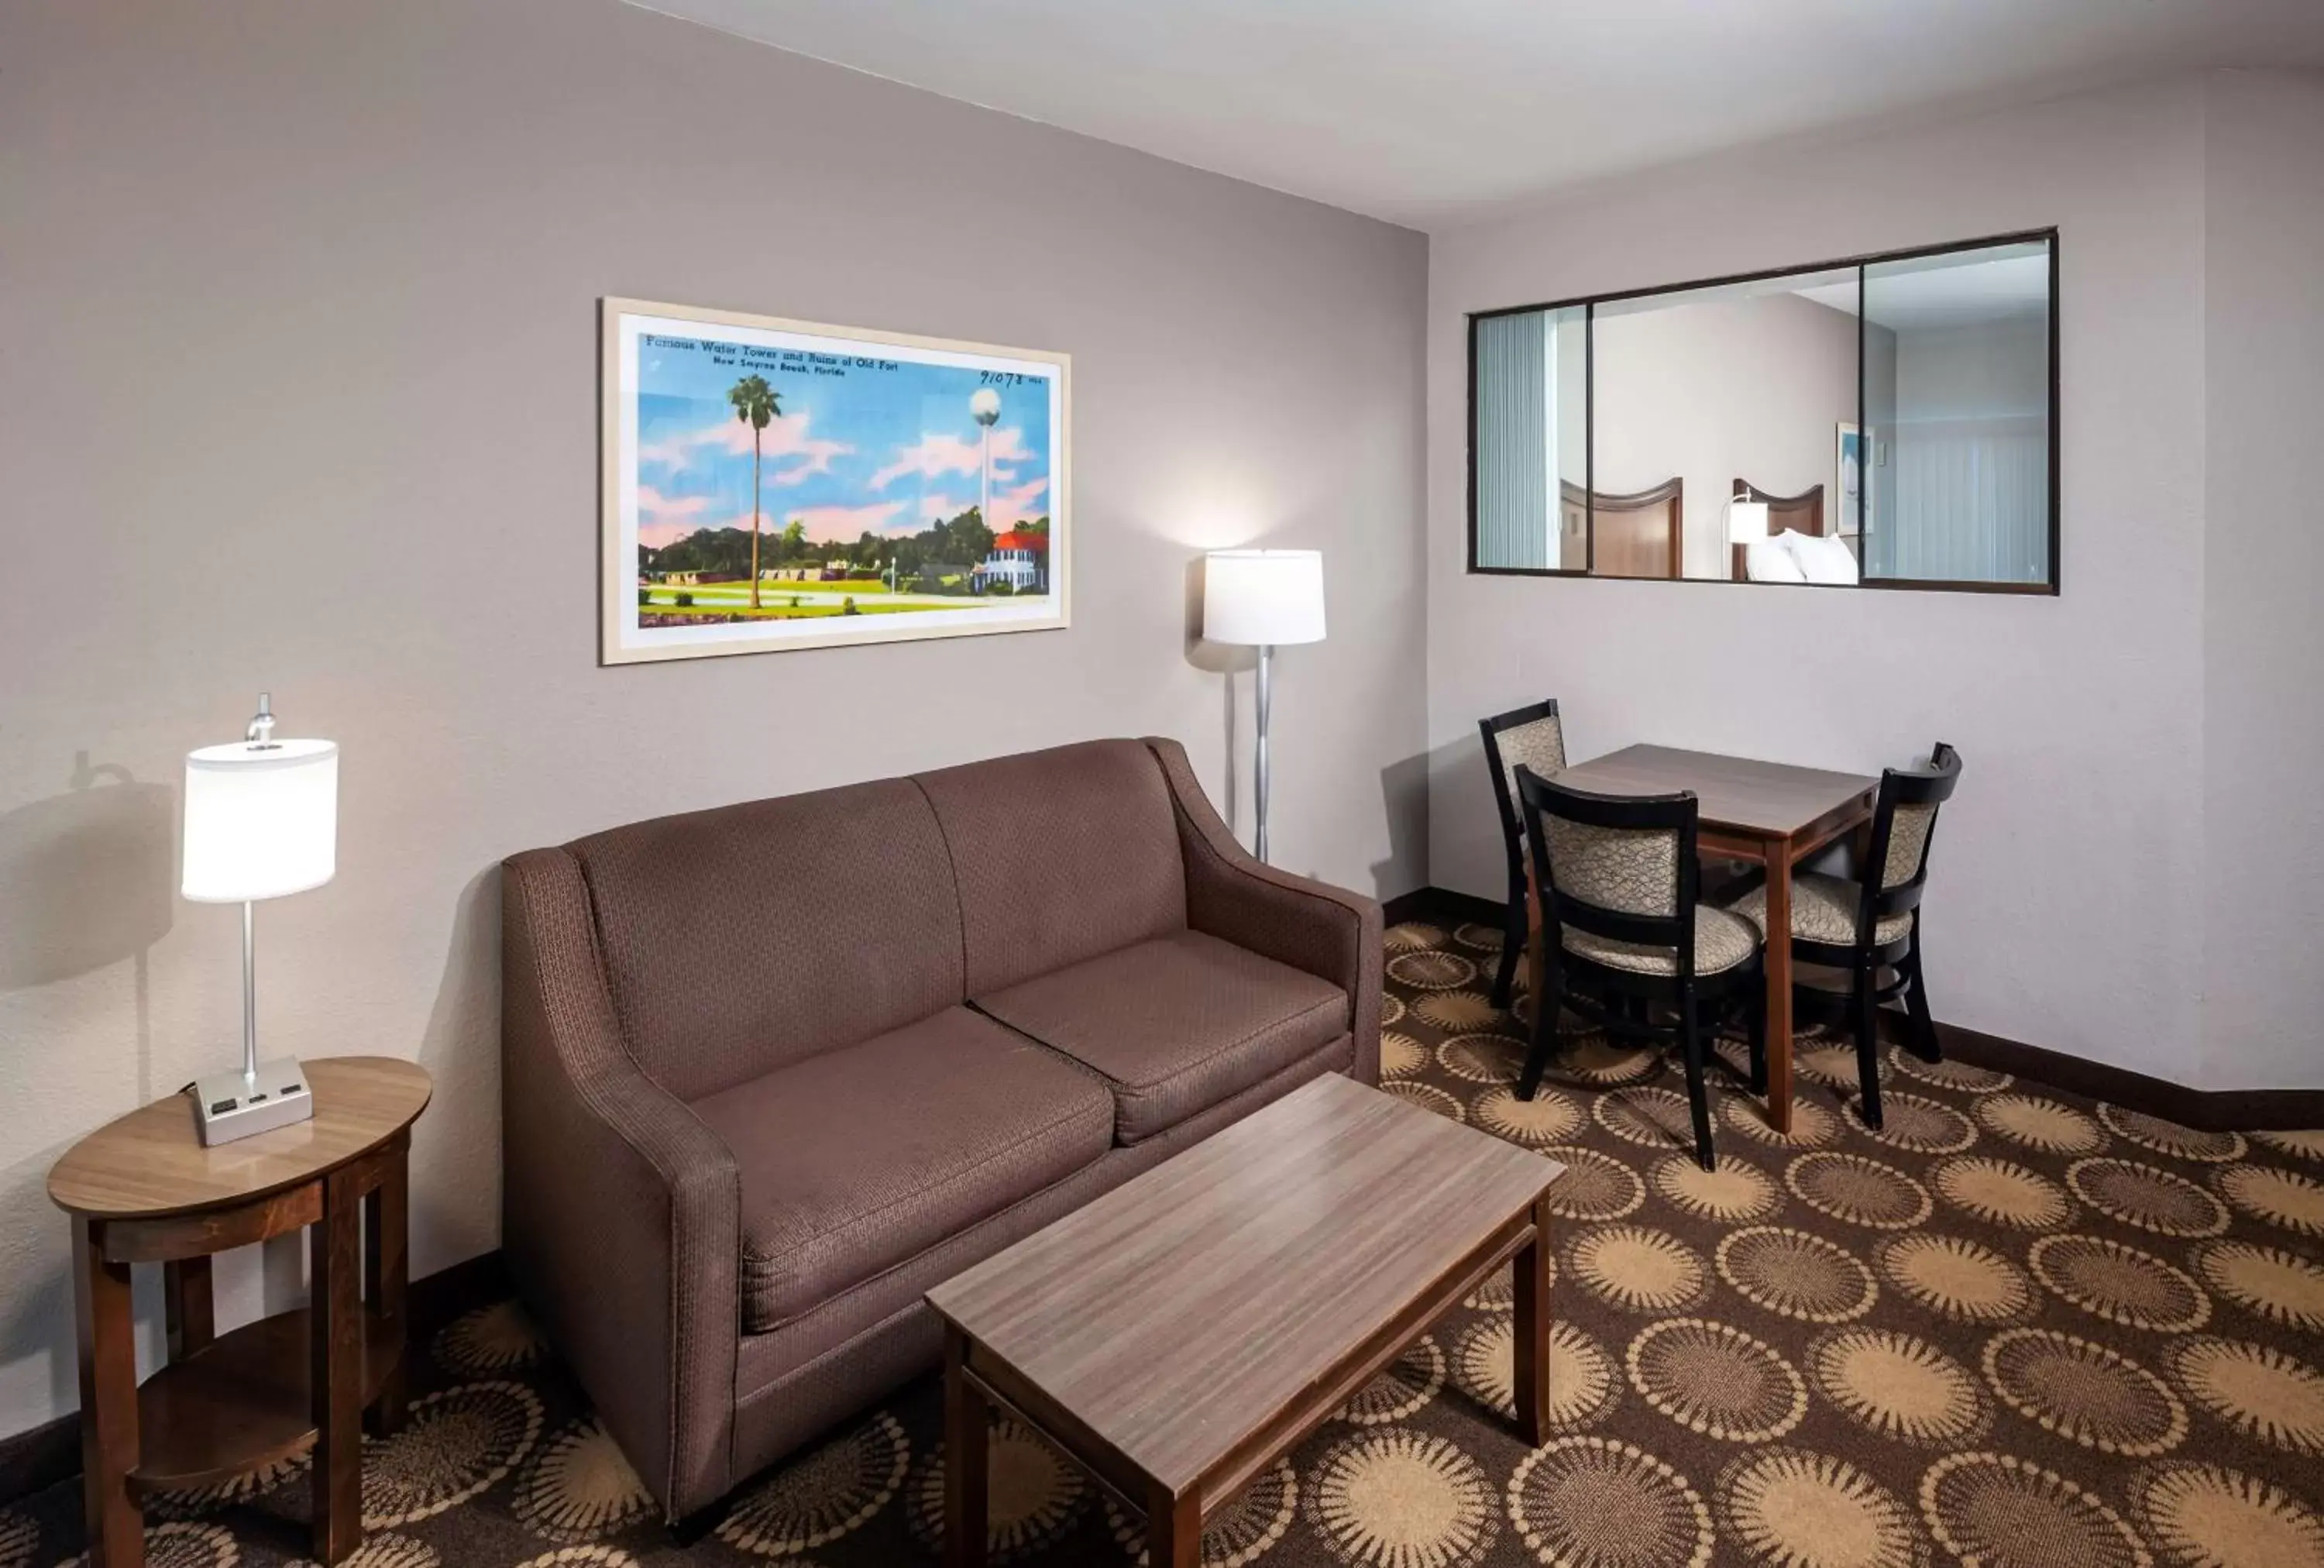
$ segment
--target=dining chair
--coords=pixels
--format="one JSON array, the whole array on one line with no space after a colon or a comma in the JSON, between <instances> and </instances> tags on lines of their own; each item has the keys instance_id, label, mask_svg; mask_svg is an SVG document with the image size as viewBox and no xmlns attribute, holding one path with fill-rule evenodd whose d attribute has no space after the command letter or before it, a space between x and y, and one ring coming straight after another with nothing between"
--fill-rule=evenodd
<instances>
[{"instance_id":1,"label":"dining chair","mask_svg":"<svg viewBox=\"0 0 2324 1568\"><path fill-rule=\"evenodd\" d=\"M1955 748L1939 742L1923 766L1912 770L1885 769L1875 807L1865 862L1857 880L1818 873L1794 873L1791 892L1791 944L1794 959L1847 972L1846 991L1795 982L1801 1016L1840 1017L1851 1027L1858 1062L1860 1114L1869 1128L1882 1127L1876 1025L1881 1003L1902 997L1910 1019L1914 1053L1932 1062L1941 1058L1923 983L1921 940L1921 903L1926 879L1929 849L1939 808L1954 793L1962 766ZM1748 890L1730 907L1766 936L1765 885Z\"/></svg>"},{"instance_id":2,"label":"dining chair","mask_svg":"<svg viewBox=\"0 0 2324 1568\"><path fill-rule=\"evenodd\" d=\"M1490 995L1496 1008L1508 1008L1517 969L1529 939L1529 900L1523 846L1525 833L1514 776L1521 765L1545 778L1553 777L1567 765L1558 701L1550 698L1479 721L1504 838L1508 882L1501 958Z\"/></svg>"},{"instance_id":3,"label":"dining chair","mask_svg":"<svg viewBox=\"0 0 2324 1568\"><path fill-rule=\"evenodd\" d=\"M1697 799L1691 791L1644 797L1602 795L1563 786L1519 763L1515 775L1541 908L1543 975L1517 1098L1529 1101L1537 1090L1556 1039L1555 1021L1562 1008L1571 1008L1608 1033L1675 1041L1682 1050L1698 1164L1715 1169L1705 1075L1708 1038L1722 1012L1739 1002L1749 1022L1750 1078L1755 1092L1766 1087L1762 943L1757 927L1731 911L1701 902ZM1655 1022L1656 1003L1671 1010L1673 1023Z\"/></svg>"}]
</instances>

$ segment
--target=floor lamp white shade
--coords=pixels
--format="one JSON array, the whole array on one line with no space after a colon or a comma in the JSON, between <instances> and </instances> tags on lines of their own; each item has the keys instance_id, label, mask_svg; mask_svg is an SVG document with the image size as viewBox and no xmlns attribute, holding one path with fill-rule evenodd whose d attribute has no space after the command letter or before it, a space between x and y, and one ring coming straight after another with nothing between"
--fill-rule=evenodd
<instances>
[{"instance_id":1,"label":"floor lamp white shade","mask_svg":"<svg viewBox=\"0 0 2324 1568\"><path fill-rule=\"evenodd\" d=\"M1289 549L1235 549L1209 552L1205 561L1204 635L1208 641L1259 647L1256 688L1257 732L1254 764L1255 828L1254 853L1264 862L1268 855L1270 672L1272 650L1276 645L1320 641L1326 636L1322 557L1319 551Z\"/></svg>"},{"instance_id":2,"label":"floor lamp white shade","mask_svg":"<svg viewBox=\"0 0 2324 1568\"><path fill-rule=\"evenodd\" d=\"M1311 550L1277 549L1233 549L1210 552L1205 564L1204 636L1220 643L1271 646L1317 641L1325 637L1325 610L1321 552Z\"/></svg>"},{"instance_id":3,"label":"floor lamp white shade","mask_svg":"<svg viewBox=\"0 0 2324 1568\"><path fill-rule=\"evenodd\" d=\"M186 756L181 895L192 902L241 904L243 945L244 1061L241 1072L204 1076L192 1085L198 1129L205 1145L215 1145L306 1119L312 1114L309 1087L295 1058L259 1062L255 1019L254 902L309 890L331 881L336 871L338 747L328 740L273 740L271 705L263 694L244 742L203 747Z\"/></svg>"}]
</instances>

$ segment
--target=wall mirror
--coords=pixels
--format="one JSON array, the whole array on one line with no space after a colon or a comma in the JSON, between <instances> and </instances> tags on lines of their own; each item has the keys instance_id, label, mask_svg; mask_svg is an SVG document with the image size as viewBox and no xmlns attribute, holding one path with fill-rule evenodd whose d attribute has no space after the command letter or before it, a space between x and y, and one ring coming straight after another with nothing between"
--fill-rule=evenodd
<instances>
[{"instance_id":1,"label":"wall mirror","mask_svg":"<svg viewBox=\"0 0 2324 1568\"><path fill-rule=\"evenodd\" d=\"M1470 569L1474 572L1840 586L2056 593L2058 586L2056 234L2049 231L1470 317Z\"/></svg>"}]
</instances>

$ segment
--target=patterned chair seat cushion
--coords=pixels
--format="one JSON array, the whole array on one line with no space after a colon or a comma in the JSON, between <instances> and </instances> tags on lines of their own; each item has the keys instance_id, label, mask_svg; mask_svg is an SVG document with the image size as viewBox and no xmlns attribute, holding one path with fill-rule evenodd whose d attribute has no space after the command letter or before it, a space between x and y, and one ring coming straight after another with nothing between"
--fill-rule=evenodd
<instances>
[{"instance_id":1,"label":"patterned chair seat cushion","mask_svg":"<svg viewBox=\"0 0 2324 1568\"><path fill-rule=\"evenodd\" d=\"M1849 879L1817 873L1800 873L1793 878L1791 933L1795 939L1841 946L1852 946L1856 938L1856 918L1861 894L1860 884ZM1730 907L1762 933L1766 929L1765 885L1753 889ZM1883 946L1904 939L1910 932L1913 915L1907 911L1883 917L1876 926L1875 941Z\"/></svg>"},{"instance_id":2,"label":"patterned chair seat cushion","mask_svg":"<svg viewBox=\"0 0 2324 1568\"><path fill-rule=\"evenodd\" d=\"M1697 908L1694 949L1694 973L1699 976L1721 973L1748 961L1761 945L1758 929L1729 911L1705 905ZM1676 969L1674 949L1607 938L1568 925L1562 927L1562 945L1570 953L1604 965L1641 973L1672 975Z\"/></svg>"}]
</instances>

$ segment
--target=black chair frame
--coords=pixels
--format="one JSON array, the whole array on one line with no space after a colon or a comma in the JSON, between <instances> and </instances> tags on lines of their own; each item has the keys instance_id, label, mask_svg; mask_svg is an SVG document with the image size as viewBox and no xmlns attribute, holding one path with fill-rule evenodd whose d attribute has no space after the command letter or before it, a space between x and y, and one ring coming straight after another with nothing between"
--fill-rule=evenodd
<instances>
[{"instance_id":1,"label":"black chair frame","mask_svg":"<svg viewBox=\"0 0 2324 1568\"><path fill-rule=\"evenodd\" d=\"M1854 942L1845 945L1792 937L1794 957L1848 973L1846 992L1795 983L1795 1002L1804 1001L1800 1015L1844 1020L1851 1030L1858 1065L1860 1115L1875 1130L1884 1125L1879 1087L1877 1028L1879 1008L1901 997L1911 1024L1910 1049L1923 1061L1942 1059L1925 994L1921 941L1921 906L1935 824L1932 819L1913 876L1892 888L1882 888L1898 807L1940 807L1951 797L1962 770L1959 754L1950 744L1938 742L1924 770L1885 769L1870 827L1867 853L1858 870L1859 892ZM1908 911L1912 918L1907 934L1885 945L1875 940L1880 921Z\"/></svg>"},{"instance_id":2,"label":"black chair frame","mask_svg":"<svg viewBox=\"0 0 2324 1568\"><path fill-rule=\"evenodd\" d=\"M1705 1074L1711 1038L1721 1011L1739 1002L1748 1018L1751 1088L1766 1091L1764 948L1732 967L1703 976L1694 971L1694 938L1700 899L1697 798L1690 791L1650 797L1609 796L1563 786L1520 765L1517 775L1541 909L1544 969L1541 994L1536 996L1532 1041L1517 1094L1530 1101L1547 1067L1556 1038L1554 1021L1562 1008L1570 1008L1606 1032L1677 1043L1683 1054L1697 1161L1706 1170L1715 1169ZM1609 909L1562 893L1554 880L1544 819L1550 816L1592 827L1675 833L1678 840L1672 916L1649 916ZM1605 938L1672 949L1675 973L1662 975L1606 964L1565 950L1563 932L1568 927ZM1664 1003L1676 1015L1668 1024L1654 1021L1653 1008Z\"/></svg>"},{"instance_id":3,"label":"black chair frame","mask_svg":"<svg viewBox=\"0 0 2324 1568\"><path fill-rule=\"evenodd\" d=\"M1526 837L1519 802L1511 796L1509 776L1499 742L1499 732L1559 716L1559 705L1554 697L1478 721L1489 769L1505 844L1508 882L1501 959L1490 993L1495 1007L1506 1010L1510 1004L1515 975L1529 938L1528 891L1523 844Z\"/></svg>"}]
</instances>

